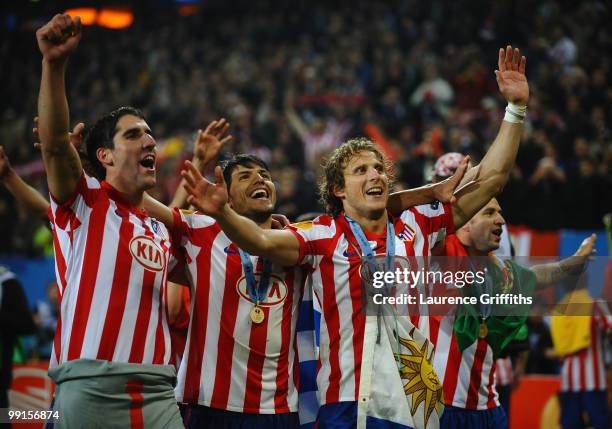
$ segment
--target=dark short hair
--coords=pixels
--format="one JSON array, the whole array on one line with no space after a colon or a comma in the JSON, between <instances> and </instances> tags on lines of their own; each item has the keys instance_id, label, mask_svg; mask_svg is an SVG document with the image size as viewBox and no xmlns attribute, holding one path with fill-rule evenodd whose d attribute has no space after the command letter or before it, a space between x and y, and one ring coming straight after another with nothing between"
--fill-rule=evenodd
<instances>
[{"instance_id":1,"label":"dark short hair","mask_svg":"<svg viewBox=\"0 0 612 429\"><path fill-rule=\"evenodd\" d=\"M268 171L270 170L267 164L263 160L258 157L253 155L243 154L236 154L231 158L221 164L223 171L223 177L226 184L228 191L231 184L232 178L232 174L233 170L239 166L249 167L255 165L263 168Z\"/></svg>"},{"instance_id":2,"label":"dark short hair","mask_svg":"<svg viewBox=\"0 0 612 429\"><path fill-rule=\"evenodd\" d=\"M95 177L101 180L105 179L106 175L106 171L104 167L98 159L96 153L99 148L114 148L113 138L116 132L117 124L121 117L128 115L132 115L140 118L145 119L144 115L140 110L133 107L120 107L97 120L95 124L89 128L84 136L84 144L87 158L91 167L91 170Z\"/></svg>"}]
</instances>

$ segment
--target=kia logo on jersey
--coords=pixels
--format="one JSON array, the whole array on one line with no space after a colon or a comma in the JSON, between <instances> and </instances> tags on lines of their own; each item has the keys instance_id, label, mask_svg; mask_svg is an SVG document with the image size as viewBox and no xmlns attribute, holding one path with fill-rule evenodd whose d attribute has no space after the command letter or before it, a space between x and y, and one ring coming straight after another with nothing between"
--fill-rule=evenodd
<instances>
[{"instance_id":1,"label":"kia logo on jersey","mask_svg":"<svg viewBox=\"0 0 612 429\"><path fill-rule=\"evenodd\" d=\"M262 306L274 306L283 302L287 296L288 292L288 287L282 279L274 275L270 275L270 284L266 299L259 304ZM250 302L254 302L250 298L248 293L246 277L242 276L238 281L236 287L239 294L245 299ZM259 283L260 277L260 273L256 273L255 278Z\"/></svg>"},{"instance_id":2,"label":"kia logo on jersey","mask_svg":"<svg viewBox=\"0 0 612 429\"><path fill-rule=\"evenodd\" d=\"M152 238L145 236L136 236L130 242L130 251L134 259L135 259L146 269L150 271L158 272L163 270L165 261L164 256L162 251Z\"/></svg>"}]
</instances>

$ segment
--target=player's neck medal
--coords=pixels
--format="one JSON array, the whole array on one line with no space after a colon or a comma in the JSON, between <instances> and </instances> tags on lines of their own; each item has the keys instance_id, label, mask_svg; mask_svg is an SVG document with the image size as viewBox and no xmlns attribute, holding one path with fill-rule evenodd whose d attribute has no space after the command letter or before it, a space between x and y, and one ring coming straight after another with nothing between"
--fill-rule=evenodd
<instances>
[{"instance_id":1,"label":"player's neck medal","mask_svg":"<svg viewBox=\"0 0 612 429\"><path fill-rule=\"evenodd\" d=\"M488 328L484 320L482 321L481 322L479 328L479 338L481 338L483 339L487 337L488 333Z\"/></svg>"},{"instance_id":2,"label":"player's neck medal","mask_svg":"<svg viewBox=\"0 0 612 429\"><path fill-rule=\"evenodd\" d=\"M249 313L251 321L255 324L261 324L265 319L265 314L263 309L260 305L267 297L270 281L271 264L269 260L264 260L262 273L261 273L259 282L256 281L251 260L249 254L240 249L239 250L241 260L247 283L247 290L251 301L256 303Z\"/></svg>"},{"instance_id":3,"label":"player's neck medal","mask_svg":"<svg viewBox=\"0 0 612 429\"><path fill-rule=\"evenodd\" d=\"M263 310L259 305L259 303L258 303L251 309L250 313L250 317L252 322L256 324L259 324L263 322L265 318L265 314Z\"/></svg>"}]
</instances>

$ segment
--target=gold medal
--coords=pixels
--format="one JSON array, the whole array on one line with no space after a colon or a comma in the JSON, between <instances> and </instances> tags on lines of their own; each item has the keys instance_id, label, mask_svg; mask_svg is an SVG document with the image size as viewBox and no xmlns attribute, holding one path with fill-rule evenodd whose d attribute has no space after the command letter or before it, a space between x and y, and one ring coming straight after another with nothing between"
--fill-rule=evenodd
<instances>
[{"instance_id":1,"label":"gold medal","mask_svg":"<svg viewBox=\"0 0 612 429\"><path fill-rule=\"evenodd\" d=\"M258 324L262 323L265 319L265 315L263 309L257 305L250 310L250 317L253 323Z\"/></svg>"},{"instance_id":2,"label":"gold medal","mask_svg":"<svg viewBox=\"0 0 612 429\"><path fill-rule=\"evenodd\" d=\"M483 339L487 337L488 333L488 328L484 321L482 322L481 323L479 329L479 338L481 338Z\"/></svg>"}]
</instances>

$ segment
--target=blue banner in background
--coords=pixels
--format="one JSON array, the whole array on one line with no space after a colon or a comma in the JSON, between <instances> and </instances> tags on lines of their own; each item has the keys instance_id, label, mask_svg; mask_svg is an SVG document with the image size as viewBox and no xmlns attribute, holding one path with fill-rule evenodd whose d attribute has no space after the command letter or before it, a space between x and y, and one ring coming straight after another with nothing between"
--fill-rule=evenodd
<instances>
[{"instance_id":1,"label":"blue banner in background","mask_svg":"<svg viewBox=\"0 0 612 429\"><path fill-rule=\"evenodd\" d=\"M560 230L559 257L564 258L573 255L584 239L588 237L593 233L597 234L597 239L594 247L597 249L596 256L606 256L609 254L606 236L604 230L594 230L590 231L586 230Z\"/></svg>"},{"instance_id":2,"label":"blue banner in background","mask_svg":"<svg viewBox=\"0 0 612 429\"><path fill-rule=\"evenodd\" d=\"M560 230L559 257L564 258L573 255L579 247L583 240L594 233L598 236L595 245L596 252L595 257L590 263L588 271L589 272L588 287L590 294L595 297L601 297L605 284L605 273L608 260L605 256L608 256L609 252L607 240L604 230L596 230L592 231L580 230Z\"/></svg>"},{"instance_id":3,"label":"blue banner in background","mask_svg":"<svg viewBox=\"0 0 612 429\"><path fill-rule=\"evenodd\" d=\"M21 256L0 256L0 265L6 266L9 270L16 274L17 278L21 283L26 294L30 308L34 308L37 302L46 300L46 291L48 284L55 281L55 271L53 258L29 258Z\"/></svg>"}]
</instances>

